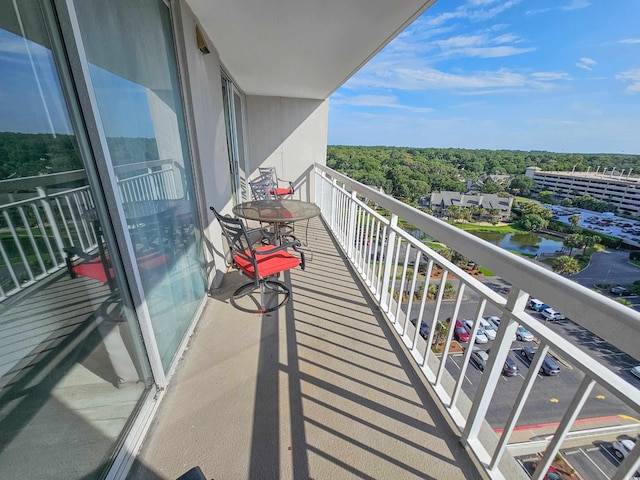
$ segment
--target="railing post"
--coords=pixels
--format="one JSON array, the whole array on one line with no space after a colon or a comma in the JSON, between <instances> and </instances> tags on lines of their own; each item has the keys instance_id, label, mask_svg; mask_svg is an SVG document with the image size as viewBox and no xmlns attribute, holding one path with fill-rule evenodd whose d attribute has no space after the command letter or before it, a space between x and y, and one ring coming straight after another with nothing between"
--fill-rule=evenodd
<instances>
[{"instance_id":1,"label":"railing post","mask_svg":"<svg viewBox=\"0 0 640 480\"><path fill-rule=\"evenodd\" d=\"M41 201L42 206L49 224L58 249L58 253L64 258L64 244L55 216L47 198L47 193L45 187L36 187L37 194ZM53 259L56 264L58 262Z\"/></svg>"},{"instance_id":2,"label":"railing post","mask_svg":"<svg viewBox=\"0 0 640 480\"><path fill-rule=\"evenodd\" d=\"M398 218L397 214L392 214L391 216L389 228L389 235L387 241L387 250L384 259L383 282L380 302L382 311L387 311L389 307L389 286L393 256L393 246L395 243L395 239L396 235L395 230L397 228Z\"/></svg>"},{"instance_id":3,"label":"railing post","mask_svg":"<svg viewBox=\"0 0 640 480\"><path fill-rule=\"evenodd\" d=\"M353 258L353 254L354 246L356 240L355 238L356 218L357 206L356 202L357 192L353 190L350 195L351 203L350 201L349 211L348 228L347 241L348 243L347 254L349 258Z\"/></svg>"},{"instance_id":4,"label":"railing post","mask_svg":"<svg viewBox=\"0 0 640 480\"><path fill-rule=\"evenodd\" d=\"M332 181L332 184L330 200L331 207L330 224L331 229L335 232L336 230L336 209L337 211L336 204L338 200L336 193L338 190L337 183L337 179L334 178Z\"/></svg>"},{"instance_id":5,"label":"railing post","mask_svg":"<svg viewBox=\"0 0 640 480\"><path fill-rule=\"evenodd\" d=\"M462 436L463 442L475 441L485 418L494 392L501 374L501 369L492 367L503 364L511 345L510 339L516 334L517 324L511 321L511 312L523 312L529 295L520 289L513 289L507 300L505 308L506 312L503 316L496 340L492 349L492 358L487 366L488 374L482 375L475 395Z\"/></svg>"}]
</instances>

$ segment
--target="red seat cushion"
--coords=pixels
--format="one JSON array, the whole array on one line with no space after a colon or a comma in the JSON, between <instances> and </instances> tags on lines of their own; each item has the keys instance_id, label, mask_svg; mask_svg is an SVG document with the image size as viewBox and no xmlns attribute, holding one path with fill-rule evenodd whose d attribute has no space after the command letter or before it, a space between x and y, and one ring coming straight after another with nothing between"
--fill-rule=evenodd
<instances>
[{"instance_id":1,"label":"red seat cushion","mask_svg":"<svg viewBox=\"0 0 640 480\"><path fill-rule=\"evenodd\" d=\"M258 275L261 279L292 268L299 266L300 260L296 257L290 254L285 250L281 250L270 254L256 256L258 268ZM234 262L241 270L251 278L255 278L253 263L238 255L234 255ZM255 249L259 252L274 248L271 244ZM245 253L250 257L252 252L248 251Z\"/></svg>"},{"instance_id":2,"label":"red seat cushion","mask_svg":"<svg viewBox=\"0 0 640 480\"><path fill-rule=\"evenodd\" d=\"M290 188L276 188L275 190L275 194L278 196L289 195L293 194L293 190ZM270 192L271 195L275 195L274 194L274 189L271 189Z\"/></svg>"},{"instance_id":3,"label":"red seat cushion","mask_svg":"<svg viewBox=\"0 0 640 480\"><path fill-rule=\"evenodd\" d=\"M163 254L155 252L153 253L147 254L136 258L136 261L139 268L145 270L152 269L161 265L166 265L170 257L166 254Z\"/></svg>"},{"instance_id":4,"label":"red seat cushion","mask_svg":"<svg viewBox=\"0 0 640 480\"><path fill-rule=\"evenodd\" d=\"M73 271L78 275L94 279L99 281L103 283L106 283L108 279L105 270L105 266L99 258L87 262L81 263L72 267ZM109 267L109 277L113 278L114 274L113 269Z\"/></svg>"}]
</instances>

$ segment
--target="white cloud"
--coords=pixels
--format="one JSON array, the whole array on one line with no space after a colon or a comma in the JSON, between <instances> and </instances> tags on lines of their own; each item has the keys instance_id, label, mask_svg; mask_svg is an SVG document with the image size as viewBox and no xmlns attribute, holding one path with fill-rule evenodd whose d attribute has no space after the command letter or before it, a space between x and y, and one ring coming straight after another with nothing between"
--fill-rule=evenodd
<instances>
[{"instance_id":1,"label":"white cloud","mask_svg":"<svg viewBox=\"0 0 640 480\"><path fill-rule=\"evenodd\" d=\"M433 111L433 109L424 107L418 107L411 105L404 105L397 102L397 97L389 95L357 95L349 97L342 95L335 95L331 101L331 105L347 105L359 107L380 107L385 108L404 109L424 113Z\"/></svg>"},{"instance_id":2,"label":"white cloud","mask_svg":"<svg viewBox=\"0 0 640 480\"><path fill-rule=\"evenodd\" d=\"M545 81L568 80L572 80L569 74L565 72L537 72L530 75L536 80Z\"/></svg>"},{"instance_id":3,"label":"white cloud","mask_svg":"<svg viewBox=\"0 0 640 480\"><path fill-rule=\"evenodd\" d=\"M497 2L493 0L471 0L465 5L461 6L450 12L446 12L436 16L427 18L426 24L431 26L440 25L449 21L457 19L466 19L474 21L488 20L520 3L522 0L510 0L503 2ZM497 5L492 6L493 3Z\"/></svg>"},{"instance_id":4,"label":"white cloud","mask_svg":"<svg viewBox=\"0 0 640 480\"><path fill-rule=\"evenodd\" d=\"M573 0L568 4L566 5L561 7L562 10L566 10L567 11L580 9L585 8L590 6L592 4L587 0Z\"/></svg>"},{"instance_id":5,"label":"white cloud","mask_svg":"<svg viewBox=\"0 0 640 480\"><path fill-rule=\"evenodd\" d=\"M633 69L621 73L615 76L616 79L621 80L625 82L631 82L624 91L635 94L636 93L640 93L640 69Z\"/></svg>"},{"instance_id":6,"label":"white cloud","mask_svg":"<svg viewBox=\"0 0 640 480\"><path fill-rule=\"evenodd\" d=\"M595 65L597 65L598 62L594 60L587 57L584 57L580 59L580 61L575 65L578 67L587 70L591 71Z\"/></svg>"},{"instance_id":7,"label":"white cloud","mask_svg":"<svg viewBox=\"0 0 640 480\"><path fill-rule=\"evenodd\" d=\"M620 41L619 43L626 44L640 44L640 38L628 38L630 39L625 39Z\"/></svg>"}]
</instances>

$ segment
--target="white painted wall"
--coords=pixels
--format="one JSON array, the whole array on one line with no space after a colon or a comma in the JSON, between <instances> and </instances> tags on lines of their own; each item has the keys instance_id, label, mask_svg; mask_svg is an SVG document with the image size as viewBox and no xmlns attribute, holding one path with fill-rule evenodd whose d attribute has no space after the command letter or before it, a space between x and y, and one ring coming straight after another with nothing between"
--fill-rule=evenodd
<instances>
[{"instance_id":1,"label":"white painted wall","mask_svg":"<svg viewBox=\"0 0 640 480\"><path fill-rule=\"evenodd\" d=\"M208 273L209 286L218 287L226 268L224 257L225 246L219 226L208 206L212 206L222 213L231 213L231 186L221 85L220 59L213 43L207 39L210 54L203 54L196 45L196 18L184 1L181 6L184 49L182 53L187 70L181 72L188 98L190 113L190 136L195 176L197 180L201 206L207 210L202 213L205 248L205 258L209 266Z\"/></svg>"},{"instance_id":2,"label":"white painted wall","mask_svg":"<svg viewBox=\"0 0 640 480\"><path fill-rule=\"evenodd\" d=\"M247 96L246 101L247 110L248 164L249 179L255 177L259 166L275 166L280 178L293 181L296 188L295 197L304 200L313 200L311 169L314 162L326 165L326 155L328 120L328 100L315 100L281 97Z\"/></svg>"},{"instance_id":3,"label":"white painted wall","mask_svg":"<svg viewBox=\"0 0 640 480\"><path fill-rule=\"evenodd\" d=\"M200 200L202 205L206 207L204 230L207 260L210 266L209 283L214 288L219 286L226 268L223 256L225 247L219 227L208 207L212 205L221 213L231 213L232 197L221 85L221 61L213 43L203 31L210 53L205 55L197 48L195 31L196 17L184 1L181 5L181 26L183 33L182 61L188 71L181 73L190 106L190 133L195 174L199 182ZM313 199L311 168L314 162L325 164L328 122L328 100L315 100L279 97L247 96L246 101L246 136L249 179L254 175L259 165L276 166L280 177L293 181L296 187L296 198L307 200Z\"/></svg>"}]
</instances>

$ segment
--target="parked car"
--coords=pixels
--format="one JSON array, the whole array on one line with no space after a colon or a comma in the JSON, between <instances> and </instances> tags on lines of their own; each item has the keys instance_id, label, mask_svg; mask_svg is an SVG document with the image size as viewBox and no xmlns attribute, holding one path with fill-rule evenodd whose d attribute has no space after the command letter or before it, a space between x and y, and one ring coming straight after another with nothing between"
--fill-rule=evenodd
<instances>
[{"instance_id":1,"label":"parked car","mask_svg":"<svg viewBox=\"0 0 640 480\"><path fill-rule=\"evenodd\" d=\"M482 326L479 326L476 335L475 339L475 343L484 344L488 342L488 338L486 335ZM473 321L469 320L464 320L462 323L468 334L470 335L473 329Z\"/></svg>"},{"instance_id":2,"label":"parked car","mask_svg":"<svg viewBox=\"0 0 640 480\"><path fill-rule=\"evenodd\" d=\"M630 373L638 378L640 378L640 365L636 365L635 367L631 368L630 372L632 372Z\"/></svg>"},{"instance_id":3,"label":"parked car","mask_svg":"<svg viewBox=\"0 0 640 480\"><path fill-rule=\"evenodd\" d=\"M560 367L551 356L547 354L540 368L540 372L550 376L558 375L560 372ZM530 362L532 362L538 349L530 346L524 346L521 351L522 355Z\"/></svg>"},{"instance_id":4,"label":"parked car","mask_svg":"<svg viewBox=\"0 0 640 480\"><path fill-rule=\"evenodd\" d=\"M525 327L519 325L517 329L516 336L516 338L520 341L533 341L534 337L532 333L528 331Z\"/></svg>"},{"instance_id":5,"label":"parked car","mask_svg":"<svg viewBox=\"0 0 640 480\"><path fill-rule=\"evenodd\" d=\"M531 299L530 299L528 304L529 308L535 311L539 312L545 309L549 308L549 306L545 304L541 301L537 299L533 298Z\"/></svg>"},{"instance_id":6,"label":"parked car","mask_svg":"<svg viewBox=\"0 0 640 480\"><path fill-rule=\"evenodd\" d=\"M427 339L429 334L429 325L423 322L420 325L420 335L425 339ZM414 327L417 325L418 319L414 318L409 321L414 325Z\"/></svg>"},{"instance_id":7,"label":"parked car","mask_svg":"<svg viewBox=\"0 0 640 480\"><path fill-rule=\"evenodd\" d=\"M492 316L485 319L490 325L494 327L494 330L496 330L496 334L501 322L501 318L496 316ZM513 340L514 341L516 340L516 336L514 333Z\"/></svg>"},{"instance_id":8,"label":"parked car","mask_svg":"<svg viewBox=\"0 0 640 480\"><path fill-rule=\"evenodd\" d=\"M519 370L518 369L517 364L515 360L509 356L507 356L503 367L503 374L507 376L513 376L517 375Z\"/></svg>"},{"instance_id":9,"label":"parked car","mask_svg":"<svg viewBox=\"0 0 640 480\"><path fill-rule=\"evenodd\" d=\"M610 293L620 296L625 295L629 292L628 291L626 288L619 285L614 287L613 286L610 290Z\"/></svg>"},{"instance_id":10,"label":"parked car","mask_svg":"<svg viewBox=\"0 0 640 480\"><path fill-rule=\"evenodd\" d=\"M480 325L484 331L486 336L490 340L495 340L497 333L497 332L493 325L483 318L481 318L480 321Z\"/></svg>"},{"instance_id":11,"label":"parked car","mask_svg":"<svg viewBox=\"0 0 640 480\"><path fill-rule=\"evenodd\" d=\"M501 318L497 316L491 316L487 318L487 320L488 322L493 324L497 330L498 327L499 328L501 322Z\"/></svg>"},{"instance_id":12,"label":"parked car","mask_svg":"<svg viewBox=\"0 0 640 480\"><path fill-rule=\"evenodd\" d=\"M562 313L558 312L551 308L547 308L543 310L542 309L541 313L544 318L551 321L559 320L563 320L566 318Z\"/></svg>"},{"instance_id":13,"label":"parked car","mask_svg":"<svg viewBox=\"0 0 640 480\"><path fill-rule=\"evenodd\" d=\"M612 442L612 450L617 459L621 461L625 459L629 455L631 451L635 446L635 442L630 439L623 439Z\"/></svg>"},{"instance_id":14,"label":"parked car","mask_svg":"<svg viewBox=\"0 0 640 480\"><path fill-rule=\"evenodd\" d=\"M454 331L454 336L458 341L463 342L468 342L469 340L469 335L464 326L459 320L455 320Z\"/></svg>"},{"instance_id":15,"label":"parked car","mask_svg":"<svg viewBox=\"0 0 640 480\"><path fill-rule=\"evenodd\" d=\"M503 368L503 374L507 376L514 376L518 374L519 370L516 363L514 359L509 356L507 356L504 363ZM491 349L487 349L485 353L490 354Z\"/></svg>"},{"instance_id":16,"label":"parked car","mask_svg":"<svg viewBox=\"0 0 640 480\"><path fill-rule=\"evenodd\" d=\"M471 354L471 358L482 372L487 363L489 356L488 352L483 350L478 347L474 346Z\"/></svg>"}]
</instances>

